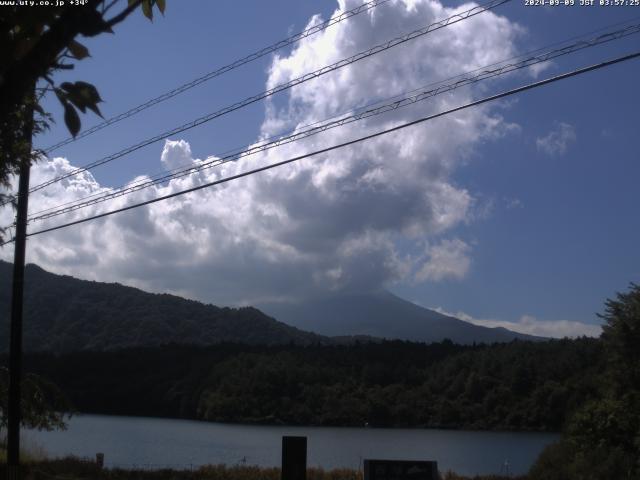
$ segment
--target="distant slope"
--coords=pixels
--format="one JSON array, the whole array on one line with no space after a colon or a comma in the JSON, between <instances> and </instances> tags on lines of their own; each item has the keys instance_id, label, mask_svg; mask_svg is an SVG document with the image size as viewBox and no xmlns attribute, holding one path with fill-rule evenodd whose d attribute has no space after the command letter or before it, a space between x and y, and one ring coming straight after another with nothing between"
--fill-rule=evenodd
<instances>
[{"instance_id":1,"label":"distant slope","mask_svg":"<svg viewBox=\"0 0 640 480\"><path fill-rule=\"evenodd\" d=\"M295 344L328 343L329 339L288 326L271 318L254 308L220 308L166 294L151 294L135 288L120 285L80 280L72 277L52 274L31 263L26 268L25 293L24 348L28 351L64 352L86 350L108 350L137 346L154 346L172 343L183 344L208 345L224 342L271 345L295 343ZM0 261L0 351L7 351L12 264Z\"/></svg>"},{"instance_id":2,"label":"distant slope","mask_svg":"<svg viewBox=\"0 0 640 480\"><path fill-rule=\"evenodd\" d=\"M301 329L329 336L371 336L380 338L408 340L422 342L438 342L447 338L459 344L508 342L514 339L531 340L542 340L541 338L518 333L502 328L490 328L478 326L419 306L398 297L388 292L384 291L376 294L348 295L328 297L295 304L259 304L260 309L286 323Z\"/></svg>"}]
</instances>

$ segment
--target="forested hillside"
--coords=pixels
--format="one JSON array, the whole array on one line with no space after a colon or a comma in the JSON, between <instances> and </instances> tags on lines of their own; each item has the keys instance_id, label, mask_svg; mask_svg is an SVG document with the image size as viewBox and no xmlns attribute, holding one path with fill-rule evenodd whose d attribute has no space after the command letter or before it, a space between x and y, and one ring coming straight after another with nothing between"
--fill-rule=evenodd
<instances>
[{"instance_id":1,"label":"forested hillside","mask_svg":"<svg viewBox=\"0 0 640 480\"><path fill-rule=\"evenodd\" d=\"M195 418L214 421L319 425L423 426L453 428L559 431L567 417L596 391L596 376L601 369L602 349L597 339L586 339L540 342L519 342L486 346L461 346L446 342L427 345L396 341L348 346L291 346L267 347L225 344L210 348L174 347L123 350L118 352L28 355L25 362L28 370L41 374L59 385L80 412Z\"/></svg>"},{"instance_id":2,"label":"forested hillside","mask_svg":"<svg viewBox=\"0 0 640 480\"><path fill-rule=\"evenodd\" d=\"M224 342L271 345L292 343L303 344L329 342L327 338L299 330L277 321L254 308L221 308L167 294L153 294L118 284L84 281L72 277L52 274L31 263L26 266L24 328L24 347L26 351L41 351L64 352L87 350L111 350L136 346L155 346L173 343L196 345L208 345ZM8 344L8 326L12 264L0 261L0 351L6 351Z\"/></svg>"}]
</instances>

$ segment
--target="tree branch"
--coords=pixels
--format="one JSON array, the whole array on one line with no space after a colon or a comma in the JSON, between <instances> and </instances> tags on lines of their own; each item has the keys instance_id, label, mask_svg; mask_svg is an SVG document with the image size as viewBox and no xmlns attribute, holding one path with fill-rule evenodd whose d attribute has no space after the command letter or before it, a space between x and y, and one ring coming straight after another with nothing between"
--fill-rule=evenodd
<instances>
[{"instance_id":1,"label":"tree branch","mask_svg":"<svg viewBox=\"0 0 640 480\"><path fill-rule=\"evenodd\" d=\"M114 17L110 20L106 21L106 23L110 28L121 22L131 13L140 6L143 0L137 0L132 3L124 10L119 14Z\"/></svg>"},{"instance_id":2,"label":"tree branch","mask_svg":"<svg viewBox=\"0 0 640 480\"><path fill-rule=\"evenodd\" d=\"M119 0L113 0L107 5L103 4L103 15L108 12L111 8L117 4Z\"/></svg>"}]
</instances>

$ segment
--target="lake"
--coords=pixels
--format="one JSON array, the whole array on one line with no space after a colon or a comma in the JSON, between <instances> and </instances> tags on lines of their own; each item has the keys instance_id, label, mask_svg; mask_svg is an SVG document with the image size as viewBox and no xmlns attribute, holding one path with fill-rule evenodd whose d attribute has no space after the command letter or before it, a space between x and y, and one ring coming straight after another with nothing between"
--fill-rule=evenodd
<instances>
[{"instance_id":1,"label":"lake","mask_svg":"<svg viewBox=\"0 0 640 480\"><path fill-rule=\"evenodd\" d=\"M97 452L104 453L106 466L155 468L168 467L189 469L206 464L281 466L281 436L286 435L308 436L308 465L328 469L342 467L359 469L364 458L392 459L436 460L441 471L451 470L464 475L488 474L504 472L507 461L509 473L519 474L526 473L544 447L557 439L558 434L489 432L424 429L394 429L236 425L172 419L89 415L79 415L72 418L66 431L44 432L28 431L23 434L25 445L43 449L50 457L70 455L95 458Z\"/></svg>"}]
</instances>

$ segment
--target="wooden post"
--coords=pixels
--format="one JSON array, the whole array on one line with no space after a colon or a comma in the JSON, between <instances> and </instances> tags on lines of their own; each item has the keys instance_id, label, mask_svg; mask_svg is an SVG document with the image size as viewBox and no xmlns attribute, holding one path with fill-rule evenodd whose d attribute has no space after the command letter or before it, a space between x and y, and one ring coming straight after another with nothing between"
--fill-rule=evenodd
<instances>
[{"instance_id":1,"label":"wooden post","mask_svg":"<svg viewBox=\"0 0 640 480\"><path fill-rule=\"evenodd\" d=\"M9 381L8 404L7 440L7 456L8 478L12 480L20 478L20 433L21 409L22 344L23 297L24 287L24 275L28 205L29 181L31 157L31 140L33 129L33 108L31 107L28 113L28 119L25 123L24 135L28 142L28 147L20 160L20 170L14 251L14 258L11 309L10 343L9 350Z\"/></svg>"}]
</instances>

